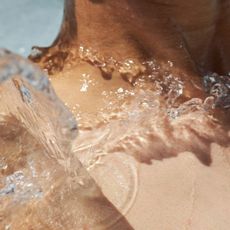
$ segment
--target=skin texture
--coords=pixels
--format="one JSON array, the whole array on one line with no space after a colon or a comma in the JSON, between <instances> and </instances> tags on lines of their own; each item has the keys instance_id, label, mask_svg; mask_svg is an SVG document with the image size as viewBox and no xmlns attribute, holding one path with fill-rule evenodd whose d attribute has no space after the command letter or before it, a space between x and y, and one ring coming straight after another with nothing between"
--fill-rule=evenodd
<instances>
[{"instance_id":1,"label":"skin texture","mask_svg":"<svg viewBox=\"0 0 230 230\"><path fill-rule=\"evenodd\" d=\"M37 48L38 52L34 55L30 55L30 59L36 62L46 71L51 75L76 65L83 60L82 59L78 49L82 46L91 49L96 52L106 60L112 57L116 60L122 62L131 58L136 63L140 63L154 59L167 73L167 65L168 61L173 62L173 68L170 69L170 73L174 74L184 83L184 90L180 100L184 101L196 97L204 99L209 94L213 95L209 87L204 90L203 76L215 72L220 75L226 75L230 70L229 52L230 49L228 39L230 36L229 32L230 22L230 2L227 0L197 0L189 1L176 0L172 1L162 0L157 1L151 0L118 1L106 0L102 1L84 0L66 0L65 5L63 23L59 34L51 47L43 48ZM221 107L228 108L229 104L229 83L225 83L225 87L221 87L220 91L227 91L227 97L225 94L218 103ZM110 73L109 80L114 76L110 85L126 85L123 81L118 79L116 71ZM229 112L215 111L218 118L228 120ZM87 62L94 66L96 71L98 66L96 57L96 61L87 59L82 61ZM87 64L82 72L80 67L77 72L79 76L87 68ZM229 82L229 77L225 76L224 82ZM104 77L104 73L100 74Z\"/></svg>"},{"instance_id":2,"label":"skin texture","mask_svg":"<svg viewBox=\"0 0 230 230\"><path fill-rule=\"evenodd\" d=\"M197 75L211 71L215 71L220 74L226 74L229 70L229 16L229 0L212 1L206 0L194 0L189 2L180 0L168 1L164 0L158 1L153 0L115 1L109 0L101 1L79 0L65 0L65 13L64 20L61 31L54 43L52 47L61 46L57 54L61 60L67 58L66 49L68 50L81 44L88 47L92 47L100 52L103 56L108 57L112 56L117 59L122 60L131 57L140 61L147 60L151 58L157 58L159 62L173 61L176 67L184 73L188 73L198 84Z\"/></svg>"},{"instance_id":3,"label":"skin texture","mask_svg":"<svg viewBox=\"0 0 230 230\"><path fill-rule=\"evenodd\" d=\"M221 229L229 229L229 155L229 115L227 111L213 109L213 98L204 99L217 83L221 83L227 94L221 97L228 101L228 76L221 78L216 75L213 83L207 78L208 90L206 95L202 85L202 76L210 71L215 71L220 74L226 74L229 70L229 1L220 1L196 0L188 1L176 0L172 1L132 0L66 0L64 19L60 33L51 47L45 48L37 48L37 53L29 57L51 75L50 80L57 93L76 117L79 127L79 135L75 142L76 153L83 166L87 169L86 159L89 154L98 157L97 152L105 154L105 159L109 159L115 165L116 153L122 153L133 158L139 165L139 192L133 205L117 229L176 229L179 225L186 229L211 229L216 226ZM126 59L133 59L135 72L130 74L121 69ZM105 75L103 68L111 57L117 61L113 70ZM157 64L152 68L142 69L143 62L155 59ZM174 82L178 87L178 81L184 86L178 97L172 89ZM105 196L109 201L113 190L110 186L111 177L107 179L109 191ZM82 47L90 50L87 58L78 51ZM100 174L96 174L94 170L90 171L90 176L94 174L100 188ZM130 92L129 97L125 95L126 91ZM123 212L122 208L117 210Z\"/></svg>"}]
</instances>

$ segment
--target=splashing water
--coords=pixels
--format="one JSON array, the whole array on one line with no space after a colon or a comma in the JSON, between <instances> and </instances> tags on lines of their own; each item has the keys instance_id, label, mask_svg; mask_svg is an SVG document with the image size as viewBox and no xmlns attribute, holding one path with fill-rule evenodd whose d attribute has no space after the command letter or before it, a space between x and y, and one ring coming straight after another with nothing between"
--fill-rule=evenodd
<instances>
[{"instance_id":1,"label":"splashing water","mask_svg":"<svg viewBox=\"0 0 230 230\"><path fill-rule=\"evenodd\" d=\"M98 67L100 71L104 60L99 63L97 56L86 50L82 60L90 63L87 68L75 64L65 71L52 78L52 82L63 99L67 103L70 110L74 112L79 124L79 137L74 141L73 150L92 176L115 206L125 214L133 203L137 187L133 158L142 163L151 164L154 159L161 160L170 157L174 157L183 152L193 152L201 162L207 165L211 164L210 147L212 142L224 145L229 144L229 136L220 123L213 115L213 109L215 102L214 97L208 97L204 100L197 98L184 98L185 85L181 78L172 71L173 63L169 61L166 69L159 66L155 60L144 63L147 71L136 78L136 71L127 71L129 77L136 79L126 86L123 80L117 84L117 75L113 76L110 80L100 80L101 75L97 73ZM85 82L88 86L87 91L81 90ZM126 67L132 70L138 69L132 61L132 68ZM116 71L120 73L119 67Z\"/></svg>"},{"instance_id":2,"label":"splashing water","mask_svg":"<svg viewBox=\"0 0 230 230\"><path fill-rule=\"evenodd\" d=\"M203 100L198 98L186 99L182 100L184 91L184 85L182 80L170 71L173 66L172 62L168 62L168 69L161 68L155 61L150 61L145 64L150 71L148 75L140 75L138 79L134 82L134 87L128 90L120 87L115 90L106 90L101 93L101 100L106 102L101 109L100 107L94 119L87 120L87 113L83 114L84 119L79 121L80 134L74 145L75 151L83 151L80 149L85 149L81 155L87 158L88 153L94 145L95 156L105 156L111 153L121 152L129 154L135 157L138 161L150 164L154 158L160 160L169 157L176 156L180 153L188 151L194 153L202 163L209 165L211 163L210 150L210 145L214 142L225 146L229 144L228 127L224 129L220 122L213 115L213 109L215 106L215 99L211 96Z\"/></svg>"},{"instance_id":3,"label":"splashing water","mask_svg":"<svg viewBox=\"0 0 230 230\"><path fill-rule=\"evenodd\" d=\"M0 229L7 229L81 229L83 226L96 228L107 227L117 221L121 216L117 210L104 196L95 182L82 165L72 150L72 141L76 139L77 131L75 119L56 95L46 77L39 69L27 61L4 50L0 50L0 147ZM124 224L129 230L129 225L124 222Z\"/></svg>"},{"instance_id":4,"label":"splashing water","mask_svg":"<svg viewBox=\"0 0 230 230\"><path fill-rule=\"evenodd\" d=\"M83 226L97 228L102 226L107 227L117 221L121 216L120 212L125 215L135 200L138 186L136 164L134 158L140 162L151 164L153 159L161 160L168 157L176 156L182 152L189 151L194 153L201 161L207 165L211 163L210 152L210 146L213 141L224 146L229 143L228 129L224 129L212 113L215 101L213 97L209 97L204 100L196 98L181 101L184 91L184 83L170 70L174 66L170 61L166 70L159 67L155 61L144 63L146 71L145 73L130 60L118 66L118 72L132 77L132 87L115 87L108 89L92 75L85 73L80 77L79 90L75 85L72 94L77 93L73 107L66 103L78 120L79 126L79 135L76 139L76 125L75 120L67 109L55 94L46 77L37 69L26 61L1 50L0 70L0 95L1 99L0 110L0 124L2 128L0 134L1 148L0 163L0 225L6 228L10 226L14 229L27 229L31 226L37 225L37 229L75 229L79 229ZM97 88L101 90L93 104L98 103L96 110L91 114L82 109L82 105L87 99L87 95ZM79 70L74 70L70 74L66 70L64 78L58 78L61 82L61 86ZM96 63L101 69L102 60L100 64L90 53L90 62ZM86 97L82 103L83 97L78 97L78 93ZM127 223L124 228L129 229ZM16 207L19 211L14 212Z\"/></svg>"}]
</instances>

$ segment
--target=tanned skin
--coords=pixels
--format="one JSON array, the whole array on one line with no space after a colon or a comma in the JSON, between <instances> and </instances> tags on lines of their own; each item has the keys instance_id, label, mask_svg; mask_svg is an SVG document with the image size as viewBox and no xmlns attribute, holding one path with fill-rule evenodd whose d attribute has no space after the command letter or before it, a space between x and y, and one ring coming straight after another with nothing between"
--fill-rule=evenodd
<instances>
[{"instance_id":1,"label":"tanned skin","mask_svg":"<svg viewBox=\"0 0 230 230\"><path fill-rule=\"evenodd\" d=\"M194 75L201 75L208 72L216 72L219 74L227 74L230 70L230 47L229 43L230 31L230 1L226 0L194 0L190 1L176 0L171 1L167 0L119 0L115 1L111 0L65 0L64 20L59 35L51 47L59 47L58 52L60 59L67 59L66 50L76 47L82 44L97 50L104 56L108 57L112 56L117 59L122 60L131 57L140 61L147 60L154 58L160 61L164 62L169 60L174 62L176 67L196 78Z\"/></svg>"}]
</instances>

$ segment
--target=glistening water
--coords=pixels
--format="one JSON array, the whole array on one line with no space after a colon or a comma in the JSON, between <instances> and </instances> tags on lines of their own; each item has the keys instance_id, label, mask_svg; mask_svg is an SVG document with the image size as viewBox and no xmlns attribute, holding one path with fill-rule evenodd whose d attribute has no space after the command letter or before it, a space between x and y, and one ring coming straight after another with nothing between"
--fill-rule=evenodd
<instances>
[{"instance_id":1,"label":"glistening water","mask_svg":"<svg viewBox=\"0 0 230 230\"><path fill-rule=\"evenodd\" d=\"M72 143L75 139L77 134L76 120L56 95L46 76L36 67L27 61L4 50L0 51L0 144L1 148L0 163L0 229L81 229L82 226L105 227L118 220L121 216L117 210L103 194L93 179L82 165L74 153L72 147Z\"/></svg>"},{"instance_id":2,"label":"glistening water","mask_svg":"<svg viewBox=\"0 0 230 230\"><path fill-rule=\"evenodd\" d=\"M138 189L138 162L151 164L153 159L162 160L188 151L194 153L202 163L207 165L211 164L210 147L212 142L225 146L229 144L228 127L223 125L214 115L215 98L212 96L205 99L193 98L188 99L183 98L184 90L184 83L173 71L173 64L170 62L163 68L153 60L142 64L150 71L141 73L134 81L130 82L118 77L113 83L97 76L100 71L95 67L88 64L82 63L83 67L73 65L51 78L52 84L64 102L58 98L45 74L30 62L5 50L1 50L0 57L0 112L1 116L0 125L1 156L0 161L0 224L3 229L79 229L90 228L97 229L110 228L129 211L135 199ZM131 68L138 69L133 62L129 61L124 64L130 76L133 72ZM123 229L131 229L128 223L123 220Z\"/></svg>"}]
</instances>

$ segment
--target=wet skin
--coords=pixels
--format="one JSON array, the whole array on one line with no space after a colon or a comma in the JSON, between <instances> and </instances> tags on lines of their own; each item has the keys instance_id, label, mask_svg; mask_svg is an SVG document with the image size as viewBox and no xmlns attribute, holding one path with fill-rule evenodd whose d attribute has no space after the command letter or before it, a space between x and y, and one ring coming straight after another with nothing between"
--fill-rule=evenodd
<instances>
[{"instance_id":1,"label":"wet skin","mask_svg":"<svg viewBox=\"0 0 230 230\"><path fill-rule=\"evenodd\" d=\"M142 65L144 61L155 60L160 68L157 78L153 75L157 72L139 71L135 77L152 75L161 82L167 81L167 75L171 74L183 83L183 93L179 98L177 105L192 98L205 98L210 94L215 97L215 105L227 109L222 111L212 110L220 122L224 121L227 131L229 120L229 78L227 74L229 66L229 45L228 41L229 33L229 1L221 1L195 0L187 2L179 0L169 1L135 0L117 1L107 0L103 1L77 0L66 0L64 18L60 33L51 47L37 49L40 51L35 55L29 57L52 75L50 77L58 94L73 110L75 104L80 105L79 111L87 117L87 114L94 114L94 118L92 123L96 122L97 113L105 106L101 93L105 90L115 92L119 87L129 90L132 85L125 81L120 71L119 65L114 67L109 78L103 78L101 66L106 65L111 57L119 63L123 63L128 59L132 59L136 65ZM84 74L89 74L90 78L98 83L86 93L80 91ZM93 51L93 55L84 59L78 49L82 47ZM218 73L213 82L212 75L213 70ZM174 64L168 69L168 62ZM116 101L117 97L113 97L111 101ZM148 84L147 88L152 87L152 83ZM92 97L95 103L91 103ZM225 75L220 78L219 74Z\"/></svg>"},{"instance_id":2,"label":"wet skin","mask_svg":"<svg viewBox=\"0 0 230 230\"><path fill-rule=\"evenodd\" d=\"M44 69L49 72L51 81L62 100L68 104L71 110L78 104L79 110L83 115L83 121L78 122L83 126L82 133L87 129L97 133L97 118L102 108L108 105L101 96L104 91L108 93L112 92L110 100L115 103L118 109L121 107L116 93L119 88L126 90L134 90L135 96L125 102L134 102L143 95L138 90L139 84L135 87L123 78L119 68L112 70L108 79L103 75L100 60L108 60L111 56L118 62L122 63L127 59L131 59L139 65L146 61L154 59L162 69L162 73L168 72L177 77L184 83L183 102L195 97L204 98L208 95L203 88L202 81L203 75L215 71L219 74L225 75L229 70L229 59L230 49L228 41L229 35L229 1L221 1L195 0L187 2L180 0L174 1L120 0L116 1L110 0L66 0L64 21L59 35L51 47L38 49L43 52L31 56L31 59L38 63ZM225 145L229 143L228 128L209 118L209 113L203 112L203 107L198 103L202 110L192 110L171 122L164 113L166 97L156 98L161 106L157 112L155 108L151 110L145 107L142 114L145 124L140 118L133 129L145 144L139 146L139 138L133 137L132 129L128 141L122 139L120 144L135 144L131 146L127 145L121 151L130 150L134 146L134 155L139 161L150 164L152 159L162 159L167 157L176 156L179 152L188 151L194 152L201 162L207 165L211 164L210 149L210 144L214 142ZM228 76L223 77L215 76L214 81L207 75L205 82L207 86L207 93L216 92L214 86L218 85L220 94L218 104L228 109L229 101L229 85ZM96 59L82 59L78 53L80 46L96 50L101 58L97 64ZM90 80L97 82L87 92L81 91L82 81L85 80L83 74L89 74ZM84 127L84 121L90 113L90 127ZM144 89L148 90L153 86L151 81ZM168 61L174 65L168 70ZM118 137L123 135L123 131L119 130ZM103 130L107 123L100 126ZM98 147L105 148L104 143ZM164 81L164 73L160 79ZM135 150L135 146L139 148L139 152ZM142 132L142 126L147 129ZM151 100L146 101L151 105ZM104 111L108 114L112 111ZM142 181L147 180L143 176ZM116 116L114 121L119 120ZM115 144L112 139L111 145ZM87 137L83 141L87 142ZM130 105L129 109L133 109Z\"/></svg>"},{"instance_id":3,"label":"wet skin","mask_svg":"<svg viewBox=\"0 0 230 230\"><path fill-rule=\"evenodd\" d=\"M42 61L50 72L54 72L61 69L68 58L70 49L73 52L81 45L95 49L105 58L112 57L120 61L131 58L140 62L152 59L157 59L160 63L164 63L169 60L173 62L175 70L186 77L181 77L187 85L188 96L192 94L203 94L192 84L201 85L201 76L209 72L216 72L219 74L227 74L229 71L230 57L230 46L228 40L230 36L230 2L226 0L217 1L203 0L184 1L180 0L169 1L163 0L154 1L152 0L117 1L107 0L102 1L78 0L65 0L65 14L62 28L59 35L55 41L49 54L44 56ZM40 60L39 56L31 58L36 61ZM54 60L53 63L48 63L49 60ZM46 53L47 49L42 49Z\"/></svg>"}]
</instances>

